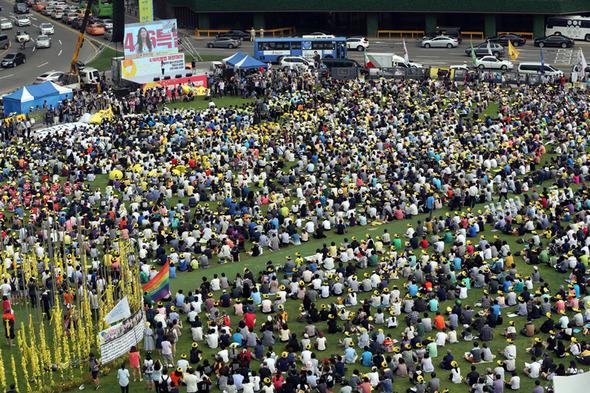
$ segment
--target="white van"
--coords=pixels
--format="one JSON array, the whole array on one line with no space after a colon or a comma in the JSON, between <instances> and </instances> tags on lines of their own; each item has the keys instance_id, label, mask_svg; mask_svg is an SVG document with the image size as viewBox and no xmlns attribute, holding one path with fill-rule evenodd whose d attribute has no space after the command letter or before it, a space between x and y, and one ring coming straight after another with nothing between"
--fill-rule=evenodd
<instances>
[{"instance_id":1,"label":"white van","mask_svg":"<svg viewBox=\"0 0 590 393\"><path fill-rule=\"evenodd\" d=\"M562 77L564 73L551 65L546 63L542 65L540 62L525 62L518 65L517 72L524 74L540 74L543 69L545 76Z\"/></svg>"}]
</instances>

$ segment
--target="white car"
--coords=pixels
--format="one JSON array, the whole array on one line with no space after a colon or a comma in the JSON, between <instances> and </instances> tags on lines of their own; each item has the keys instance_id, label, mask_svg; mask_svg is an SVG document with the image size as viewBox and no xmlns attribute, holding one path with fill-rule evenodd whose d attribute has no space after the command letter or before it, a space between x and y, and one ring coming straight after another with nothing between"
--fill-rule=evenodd
<instances>
[{"instance_id":1,"label":"white car","mask_svg":"<svg viewBox=\"0 0 590 393\"><path fill-rule=\"evenodd\" d=\"M298 56L286 56L282 57L279 64L281 67L293 69L301 69L306 70L310 68L314 68L313 63L306 59L302 57Z\"/></svg>"},{"instance_id":2,"label":"white car","mask_svg":"<svg viewBox=\"0 0 590 393\"><path fill-rule=\"evenodd\" d=\"M63 10L55 9L51 15L52 18L56 20L60 20L62 19L64 15L64 11Z\"/></svg>"},{"instance_id":3,"label":"white car","mask_svg":"<svg viewBox=\"0 0 590 393\"><path fill-rule=\"evenodd\" d=\"M475 61L475 66L480 69L491 69L510 70L514 68L513 63L507 60L501 60L493 56L485 56Z\"/></svg>"},{"instance_id":4,"label":"white car","mask_svg":"<svg viewBox=\"0 0 590 393\"><path fill-rule=\"evenodd\" d=\"M17 43L29 42L31 39L29 33L28 33L25 31L17 31L15 39Z\"/></svg>"},{"instance_id":5,"label":"white car","mask_svg":"<svg viewBox=\"0 0 590 393\"><path fill-rule=\"evenodd\" d=\"M55 33L54 26L50 23L41 23L39 26L41 36L42 35L51 35Z\"/></svg>"},{"instance_id":6,"label":"white car","mask_svg":"<svg viewBox=\"0 0 590 393\"><path fill-rule=\"evenodd\" d=\"M113 23L112 19L103 19L102 22L107 30L112 29L113 29Z\"/></svg>"},{"instance_id":7,"label":"white car","mask_svg":"<svg viewBox=\"0 0 590 393\"><path fill-rule=\"evenodd\" d=\"M0 18L0 30L8 30L13 28L13 24L12 23L9 19L5 18Z\"/></svg>"},{"instance_id":8,"label":"white car","mask_svg":"<svg viewBox=\"0 0 590 393\"><path fill-rule=\"evenodd\" d=\"M439 36L432 38L426 38L422 40L421 46L425 48L454 48L458 46L458 40L452 37L446 36Z\"/></svg>"},{"instance_id":9,"label":"white car","mask_svg":"<svg viewBox=\"0 0 590 393\"><path fill-rule=\"evenodd\" d=\"M347 38L347 43L346 41L347 49L350 49L360 51L365 51L369 46L369 41L364 37L349 37L351 38Z\"/></svg>"},{"instance_id":10,"label":"white car","mask_svg":"<svg viewBox=\"0 0 590 393\"><path fill-rule=\"evenodd\" d=\"M31 25L31 21L29 17L25 15L20 15L15 18L15 22L16 26L21 27L25 26L29 26Z\"/></svg>"},{"instance_id":11,"label":"white car","mask_svg":"<svg viewBox=\"0 0 590 393\"><path fill-rule=\"evenodd\" d=\"M448 68L455 70L459 70L468 71L470 70L470 67L466 64L461 64L459 65L452 65Z\"/></svg>"},{"instance_id":12,"label":"white car","mask_svg":"<svg viewBox=\"0 0 590 393\"><path fill-rule=\"evenodd\" d=\"M65 73L61 71L57 71L53 70L53 71L46 72L41 75L35 79L35 84L38 84L43 83L49 81L54 82L58 82L60 79L64 74Z\"/></svg>"},{"instance_id":13,"label":"white car","mask_svg":"<svg viewBox=\"0 0 590 393\"><path fill-rule=\"evenodd\" d=\"M335 38L335 36L330 34L328 34L321 32L312 32L314 33L307 34L302 36L302 38Z\"/></svg>"},{"instance_id":14,"label":"white car","mask_svg":"<svg viewBox=\"0 0 590 393\"><path fill-rule=\"evenodd\" d=\"M35 42L35 46L37 49L46 48L50 48L51 46L51 39L49 36L45 35L39 35L36 40Z\"/></svg>"}]
</instances>

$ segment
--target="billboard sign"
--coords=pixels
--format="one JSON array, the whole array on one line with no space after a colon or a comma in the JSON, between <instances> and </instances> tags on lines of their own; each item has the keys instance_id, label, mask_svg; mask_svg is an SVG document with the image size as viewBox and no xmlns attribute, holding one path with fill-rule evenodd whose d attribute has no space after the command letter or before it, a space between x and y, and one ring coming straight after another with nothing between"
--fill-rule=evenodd
<instances>
[{"instance_id":1,"label":"billboard sign","mask_svg":"<svg viewBox=\"0 0 590 393\"><path fill-rule=\"evenodd\" d=\"M178 53L178 35L176 19L160 20L152 22L128 24L125 25L124 46L124 54L126 59L132 59L158 56L174 54Z\"/></svg>"},{"instance_id":2,"label":"billboard sign","mask_svg":"<svg viewBox=\"0 0 590 393\"><path fill-rule=\"evenodd\" d=\"M124 79L132 80L149 76L155 76L174 75L184 72L185 68L185 62L184 53L177 53L177 54L158 56L143 58L132 58L123 60L121 73Z\"/></svg>"}]
</instances>

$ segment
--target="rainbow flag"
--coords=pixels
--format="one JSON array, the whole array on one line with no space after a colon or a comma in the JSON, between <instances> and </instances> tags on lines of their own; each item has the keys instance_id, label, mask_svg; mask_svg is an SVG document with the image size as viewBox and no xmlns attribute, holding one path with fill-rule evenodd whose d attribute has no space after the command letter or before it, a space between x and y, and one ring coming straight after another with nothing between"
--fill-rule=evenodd
<instances>
[{"instance_id":1,"label":"rainbow flag","mask_svg":"<svg viewBox=\"0 0 590 393\"><path fill-rule=\"evenodd\" d=\"M144 285L143 289L147 297L153 302L155 302L161 299L168 297L170 294L169 281L170 283L169 272L169 262L167 262L154 278Z\"/></svg>"}]
</instances>

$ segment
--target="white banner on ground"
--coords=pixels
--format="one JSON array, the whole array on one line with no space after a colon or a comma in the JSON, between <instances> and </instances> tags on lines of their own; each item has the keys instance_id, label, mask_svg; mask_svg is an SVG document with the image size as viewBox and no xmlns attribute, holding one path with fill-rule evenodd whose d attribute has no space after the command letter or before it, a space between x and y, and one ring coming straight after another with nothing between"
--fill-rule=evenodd
<instances>
[{"instance_id":1,"label":"white banner on ground","mask_svg":"<svg viewBox=\"0 0 590 393\"><path fill-rule=\"evenodd\" d=\"M570 393L580 391L581 387L586 386L590 386L590 372L586 372L586 373L568 376L554 376L553 381L554 393Z\"/></svg>"},{"instance_id":2,"label":"white banner on ground","mask_svg":"<svg viewBox=\"0 0 590 393\"><path fill-rule=\"evenodd\" d=\"M113 308L104 318L105 322L110 325L119 321L130 317L131 313L127 295L125 297L118 302Z\"/></svg>"},{"instance_id":3,"label":"white banner on ground","mask_svg":"<svg viewBox=\"0 0 590 393\"><path fill-rule=\"evenodd\" d=\"M105 364L109 363L118 358L127 354L132 346L136 345L142 340L145 321L143 310L139 310L129 318L100 332L99 337L101 357L101 363Z\"/></svg>"}]
</instances>

